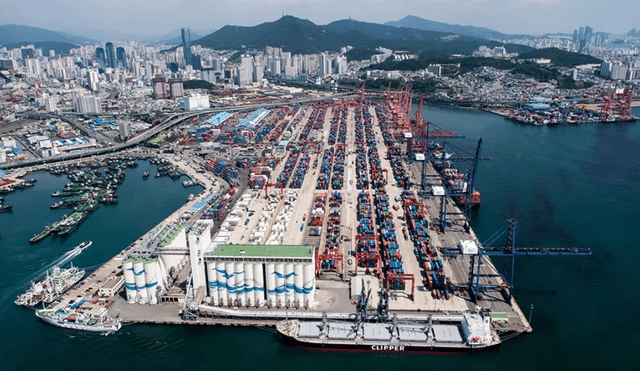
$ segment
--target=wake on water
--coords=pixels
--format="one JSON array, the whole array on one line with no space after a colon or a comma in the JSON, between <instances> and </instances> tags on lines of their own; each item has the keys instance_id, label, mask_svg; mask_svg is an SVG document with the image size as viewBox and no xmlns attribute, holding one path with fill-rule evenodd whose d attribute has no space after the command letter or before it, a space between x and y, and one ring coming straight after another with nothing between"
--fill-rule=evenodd
<instances>
[{"instance_id":1,"label":"wake on water","mask_svg":"<svg viewBox=\"0 0 640 371\"><path fill-rule=\"evenodd\" d=\"M69 262L80 254L82 250L74 248L61 256L41 269L41 270L30 276L25 279L14 287L22 288L28 286L31 282L36 281L44 277L46 272L52 269L57 266L61 266ZM6 292L5 290L5 294L0 297L0 307L3 307L7 299L13 297L15 294L11 292Z\"/></svg>"}]
</instances>

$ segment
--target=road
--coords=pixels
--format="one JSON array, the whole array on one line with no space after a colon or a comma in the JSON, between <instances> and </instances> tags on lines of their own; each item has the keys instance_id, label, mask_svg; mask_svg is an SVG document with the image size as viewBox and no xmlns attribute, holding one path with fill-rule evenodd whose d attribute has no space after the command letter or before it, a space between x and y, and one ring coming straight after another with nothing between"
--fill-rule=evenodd
<instances>
[{"instance_id":1,"label":"road","mask_svg":"<svg viewBox=\"0 0 640 371\"><path fill-rule=\"evenodd\" d=\"M124 143L109 147L73 154L64 155L17 163L0 166L0 169L13 169L40 164L49 164L61 161L91 157L97 155L112 153L124 150L137 145L165 130L194 117L226 111L229 112L252 110L260 108L272 108L296 104L310 103L315 101L326 100L337 98L343 98L348 94L343 93L315 98L309 98L269 104L260 103L229 107L220 107L211 109L192 112L183 112L173 114L158 125L128 140ZM41 118L52 117L62 119L75 125L67 116L63 116L48 114L27 114L22 117L32 117ZM83 131L88 129L77 126ZM106 141L110 141L107 137Z\"/></svg>"}]
</instances>

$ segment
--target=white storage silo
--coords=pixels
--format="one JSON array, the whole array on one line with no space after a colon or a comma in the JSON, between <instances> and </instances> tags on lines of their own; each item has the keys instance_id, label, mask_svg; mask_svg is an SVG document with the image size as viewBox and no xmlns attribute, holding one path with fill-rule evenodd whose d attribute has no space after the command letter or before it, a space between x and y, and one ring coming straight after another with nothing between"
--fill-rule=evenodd
<instances>
[{"instance_id":1,"label":"white storage silo","mask_svg":"<svg viewBox=\"0 0 640 371\"><path fill-rule=\"evenodd\" d=\"M161 287L162 291L163 290L168 286L167 284L167 280L168 272L162 256L159 256L157 260L158 266L158 283Z\"/></svg>"},{"instance_id":2,"label":"white storage silo","mask_svg":"<svg viewBox=\"0 0 640 371\"><path fill-rule=\"evenodd\" d=\"M265 294L265 287L263 269L263 263L257 263L253 265L254 276L253 274L254 282L254 289L255 305L260 306L264 304L266 299Z\"/></svg>"},{"instance_id":3,"label":"white storage silo","mask_svg":"<svg viewBox=\"0 0 640 371\"><path fill-rule=\"evenodd\" d=\"M135 303L137 296L135 278L133 267L133 259L124 259L122 263L123 267L123 273L125 281L125 290L127 298L127 302L131 304Z\"/></svg>"},{"instance_id":4,"label":"white storage silo","mask_svg":"<svg viewBox=\"0 0 640 371\"><path fill-rule=\"evenodd\" d=\"M218 304L223 305L227 303L228 295L226 277L225 268L225 264L223 261L219 261L215 263L216 265L216 269L218 285Z\"/></svg>"},{"instance_id":5,"label":"white storage silo","mask_svg":"<svg viewBox=\"0 0 640 371\"><path fill-rule=\"evenodd\" d=\"M218 280L215 262L207 262L206 266L207 270L208 294L211 299L212 304L217 305L218 303Z\"/></svg>"},{"instance_id":6,"label":"white storage silo","mask_svg":"<svg viewBox=\"0 0 640 371\"><path fill-rule=\"evenodd\" d=\"M236 293L235 270L235 264L232 262L225 262L226 279L228 296L228 306L234 306L237 298Z\"/></svg>"},{"instance_id":7,"label":"white storage silo","mask_svg":"<svg viewBox=\"0 0 640 371\"><path fill-rule=\"evenodd\" d=\"M285 280L285 268L283 263L278 263L275 265L276 287L276 306L279 307L284 305Z\"/></svg>"},{"instance_id":8,"label":"white storage silo","mask_svg":"<svg viewBox=\"0 0 640 371\"><path fill-rule=\"evenodd\" d=\"M244 306L246 302L245 287L245 281L244 262L235 262L235 273L236 291L236 295L238 302L238 306Z\"/></svg>"},{"instance_id":9,"label":"white storage silo","mask_svg":"<svg viewBox=\"0 0 640 371\"><path fill-rule=\"evenodd\" d=\"M245 289L246 305L251 306L255 304L254 284L254 271L253 264L249 263L245 263L245 273L244 271L245 279Z\"/></svg>"},{"instance_id":10,"label":"white storage silo","mask_svg":"<svg viewBox=\"0 0 640 371\"><path fill-rule=\"evenodd\" d=\"M313 297L315 289L315 280L314 267L312 263L306 263L303 267L304 275L303 273L304 283L304 303L305 307L309 307L309 308L313 306Z\"/></svg>"},{"instance_id":11,"label":"white storage silo","mask_svg":"<svg viewBox=\"0 0 640 371\"><path fill-rule=\"evenodd\" d=\"M145 278L147 295L149 304L158 304L158 292L157 294L158 287L157 268L156 259L152 258L144 260L144 274Z\"/></svg>"},{"instance_id":12,"label":"white storage silo","mask_svg":"<svg viewBox=\"0 0 640 371\"><path fill-rule=\"evenodd\" d=\"M295 300L295 304L302 306L304 305L304 287L303 264L296 264L294 267L294 284Z\"/></svg>"},{"instance_id":13,"label":"white storage silo","mask_svg":"<svg viewBox=\"0 0 640 371\"><path fill-rule=\"evenodd\" d=\"M276 290L277 292L276 283L277 283L275 269L275 265L272 263L265 264L267 285L267 304L270 306L274 306L276 303Z\"/></svg>"},{"instance_id":14,"label":"white storage silo","mask_svg":"<svg viewBox=\"0 0 640 371\"><path fill-rule=\"evenodd\" d=\"M146 287L146 282L144 272L144 259L136 259L133 263L133 267L134 271L136 288L137 302L141 304L146 304L148 297Z\"/></svg>"},{"instance_id":15,"label":"white storage silo","mask_svg":"<svg viewBox=\"0 0 640 371\"><path fill-rule=\"evenodd\" d=\"M294 267L293 263L288 263L284 265L285 267L285 304L290 307L293 303L295 290L294 292Z\"/></svg>"}]
</instances>

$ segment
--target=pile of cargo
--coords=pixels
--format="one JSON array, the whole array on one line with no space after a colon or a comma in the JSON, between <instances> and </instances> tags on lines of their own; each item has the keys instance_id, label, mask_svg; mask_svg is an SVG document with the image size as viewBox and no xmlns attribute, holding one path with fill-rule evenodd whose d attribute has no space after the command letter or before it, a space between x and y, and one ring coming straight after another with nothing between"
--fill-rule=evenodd
<instances>
[{"instance_id":1,"label":"pile of cargo","mask_svg":"<svg viewBox=\"0 0 640 371\"><path fill-rule=\"evenodd\" d=\"M209 208L204 211L202 216L200 217L203 219L208 219L219 220L222 216L223 208L223 204L219 201L217 204L212 207Z\"/></svg>"},{"instance_id":2,"label":"pile of cargo","mask_svg":"<svg viewBox=\"0 0 640 371\"><path fill-rule=\"evenodd\" d=\"M340 193L335 191L331 193L329 202L330 208L328 214L326 236L324 249L322 253L325 254L339 254L341 231L341 215L342 197ZM332 260L324 260L322 263L323 270L335 270L335 261L331 259Z\"/></svg>"},{"instance_id":3,"label":"pile of cargo","mask_svg":"<svg viewBox=\"0 0 640 371\"><path fill-rule=\"evenodd\" d=\"M320 236L324 219L326 199L326 193L320 193L315 196L314 205L308 223L309 229L308 236Z\"/></svg>"},{"instance_id":4,"label":"pile of cargo","mask_svg":"<svg viewBox=\"0 0 640 371\"><path fill-rule=\"evenodd\" d=\"M312 131L316 131L322 129L324 124L326 108L326 104L321 102L314 104L312 111L308 120L304 127L302 129L298 137L298 141L304 142L308 140Z\"/></svg>"},{"instance_id":5,"label":"pile of cargo","mask_svg":"<svg viewBox=\"0 0 640 371\"><path fill-rule=\"evenodd\" d=\"M285 199L281 209L275 220L268 238L265 244L268 245L283 245L284 234L291 224L290 220L298 198L298 190L289 190L285 195ZM300 229L303 229L304 224L302 224Z\"/></svg>"},{"instance_id":6,"label":"pile of cargo","mask_svg":"<svg viewBox=\"0 0 640 371\"><path fill-rule=\"evenodd\" d=\"M373 256L377 255L379 256L378 244L376 239L372 207L369 194L363 190L358 194L357 211L358 224L357 231L358 235L356 237L356 254L366 254L367 258L357 260L358 266L366 269L377 268L378 260L373 258Z\"/></svg>"},{"instance_id":7,"label":"pile of cargo","mask_svg":"<svg viewBox=\"0 0 640 371\"><path fill-rule=\"evenodd\" d=\"M374 201L376 220L380 232L379 235L383 264L383 269L385 273L404 274L403 263L399 248L399 246L395 232L395 227L393 219L393 215L389 209L389 202L387 194L382 190L376 190ZM389 289L404 289L404 281L400 280L391 280L389 283Z\"/></svg>"},{"instance_id":8,"label":"pile of cargo","mask_svg":"<svg viewBox=\"0 0 640 371\"><path fill-rule=\"evenodd\" d=\"M330 174L333 164L334 148L330 147L325 149L319 175L317 181L316 189L326 190L329 188L330 178Z\"/></svg>"},{"instance_id":9,"label":"pile of cargo","mask_svg":"<svg viewBox=\"0 0 640 371\"><path fill-rule=\"evenodd\" d=\"M294 148L289 154L287 160L284 165L284 167L282 171L279 175L277 179L276 183L283 184L283 185L288 184L289 180L290 179L294 169L299 157L300 153Z\"/></svg>"},{"instance_id":10,"label":"pile of cargo","mask_svg":"<svg viewBox=\"0 0 640 371\"><path fill-rule=\"evenodd\" d=\"M372 188L377 189L384 189L387 183L385 175L388 171L386 169L382 169L380 157L376 146L369 148L368 152L369 162L371 170L371 184Z\"/></svg>"},{"instance_id":11,"label":"pile of cargo","mask_svg":"<svg viewBox=\"0 0 640 371\"><path fill-rule=\"evenodd\" d=\"M333 172L331 180L331 187L335 190L342 189L344 180L345 156L345 145L338 145L335 152L333 168Z\"/></svg>"},{"instance_id":12,"label":"pile of cargo","mask_svg":"<svg viewBox=\"0 0 640 371\"><path fill-rule=\"evenodd\" d=\"M309 169L310 156L305 153L300 156L297 166L290 184L289 185L290 188L301 188L304 181L305 175L308 173Z\"/></svg>"},{"instance_id":13,"label":"pile of cargo","mask_svg":"<svg viewBox=\"0 0 640 371\"><path fill-rule=\"evenodd\" d=\"M369 185L369 180L368 176L366 149L362 146L358 146L356 150L357 155L356 158L356 167L357 189L368 189Z\"/></svg>"},{"instance_id":14,"label":"pile of cargo","mask_svg":"<svg viewBox=\"0 0 640 371\"><path fill-rule=\"evenodd\" d=\"M391 165L394 178L398 184L398 186L403 188L407 190L411 188L411 181L409 176L406 171L402 162L402 157L400 148L396 146L388 148L389 159Z\"/></svg>"},{"instance_id":15,"label":"pile of cargo","mask_svg":"<svg viewBox=\"0 0 640 371\"><path fill-rule=\"evenodd\" d=\"M444 274L442 261L438 256L437 250L433 248L430 238L429 227L423 205L417 201L415 194L410 190L404 190L402 196L403 207L410 237L413 242L415 253L419 263L424 270L425 278L425 286L432 290L432 296L438 299L440 298L449 299L451 291Z\"/></svg>"},{"instance_id":16,"label":"pile of cargo","mask_svg":"<svg viewBox=\"0 0 640 371\"><path fill-rule=\"evenodd\" d=\"M330 145L339 144L346 144L347 120L348 109L343 106L334 106L332 109L332 116L330 129L329 134L328 142Z\"/></svg>"}]
</instances>

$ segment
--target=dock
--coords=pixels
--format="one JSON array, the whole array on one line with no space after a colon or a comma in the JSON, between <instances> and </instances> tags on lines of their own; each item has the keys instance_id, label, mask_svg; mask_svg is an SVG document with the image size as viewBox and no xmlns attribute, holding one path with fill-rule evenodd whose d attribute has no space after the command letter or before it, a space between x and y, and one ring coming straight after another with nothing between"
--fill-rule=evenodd
<instances>
[{"instance_id":1,"label":"dock","mask_svg":"<svg viewBox=\"0 0 640 371\"><path fill-rule=\"evenodd\" d=\"M279 187L252 189L247 185L248 179L241 179L230 201L222 208L224 212L219 219L202 224L200 218L204 209L218 202L230 187L226 182L210 173L198 173L195 166L178 155L162 154L171 164L205 187L203 192L171 214L168 218L131 244L65 294L55 305L61 307L83 298L87 304L82 309L91 313L108 306L110 316L121 318L124 323L248 326L273 326L283 318L310 318L320 313L341 317L355 312L355 301L350 292L352 277L362 278L364 287L372 290L371 310L375 310L385 279L368 268L356 267L356 247L358 219L358 196L361 192L375 197L374 188L358 189L357 184L360 169L356 166L358 143L356 137L357 110L370 115L381 168L387 175L386 193L389 201L392 216L402 214L404 188L394 181L392 165L375 106L359 107L349 100L337 103L302 106L284 118L287 122L297 120L298 124L292 132L290 141L300 154L308 157L308 168L293 177L300 177L301 187L292 187L291 178L283 186L283 199ZM282 245L305 246L322 252L327 243L331 212L340 214L336 254L343 257L342 263L335 261L335 268L321 271L315 280L313 302L307 303L268 305L253 303L216 304L206 286L194 287L192 247L187 243L193 226L210 225L209 241L223 240L227 243L264 245L272 233L282 233ZM390 291L389 311L402 316L417 317L433 314L472 312L483 310L500 314L505 320L500 325L499 333L518 334L533 331L515 299L508 301L498 292L485 294L475 304L469 295L470 257L465 255L443 257L443 249L455 246L462 240L478 241L472 229L465 230L462 222L454 222L443 232L434 227L429 229L431 242L442 260L442 272L456 289L448 299L435 298L424 277L424 269L416 254L412 240L403 237L401 220L395 219L395 232L404 273L415 278L415 290L412 297L410 285ZM100 288L111 280L123 280L123 260L132 256L149 257L163 256L171 276L157 304L129 303L123 290L109 297L100 297ZM317 189L324 149L344 147L344 174L341 187ZM431 226L438 226L441 196L417 197L423 205ZM314 235L309 224L313 212L317 210L316 200L323 195L327 197L322 212L321 234ZM286 198L294 193L296 200L284 231L278 230L280 212L289 207ZM288 146L268 178L268 183L276 183L291 152ZM404 162L414 184L420 184L421 168L415 164ZM344 121L345 130L343 139L336 141L330 125ZM498 271L487 257L482 266L487 273ZM207 259L209 248L215 250L216 242L198 253L198 259ZM429 167L434 186L441 182L434 168ZM240 221L230 229L227 217L230 213ZM329 200L332 194L340 196L341 202L331 207ZM452 201L447 200L449 210L460 211ZM264 236L255 237L258 229L264 229ZM493 278L491 283L500 285L500 280ZM247 207L239 207L238 203L247 203Z\"/></svg>"}]
</instances>

